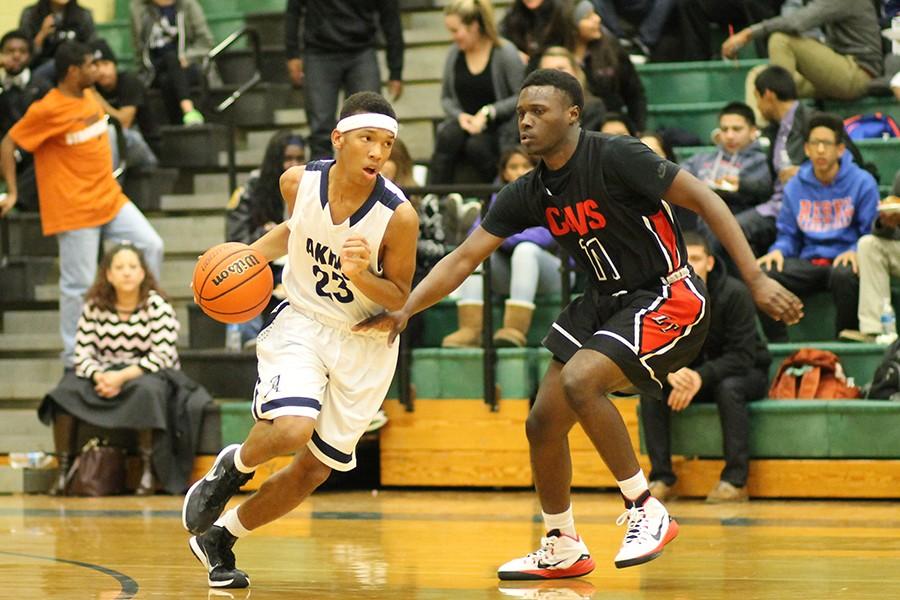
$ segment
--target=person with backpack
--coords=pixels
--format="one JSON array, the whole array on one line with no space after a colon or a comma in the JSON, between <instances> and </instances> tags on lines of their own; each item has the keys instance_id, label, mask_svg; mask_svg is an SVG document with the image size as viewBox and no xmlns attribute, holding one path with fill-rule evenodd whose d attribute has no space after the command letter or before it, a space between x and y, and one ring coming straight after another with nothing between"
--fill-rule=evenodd
<instances>
[{"instance_id":1,"label":"person with backpack","mask_svg":"<svg viewBox=\"0 0 900 600\"><path fill-rule=\"evenodd\" d=\"M649 489L652 495L663 503L672 497L676 476L672 468L670 442L671 416L673 412L680 412L695 402L716 402L721 423L725 463L719 481L707 496L707 502L714 503L747 501L748 497L746 486L749 466L749 416L748 403L765 397L768 384L767 372L771 359L765 343L758 332L752 295L743 283L727 274L721 262L715 258L705 237L695 231L686 231L684 237L689 261L694 271L706 284L710 295L711 318L709 332L699 354L689 366L669 374L661 396L641 394L640 411L651 468Z\"/></svg>"},{"instance_id":2,"label":"person with backpack","mask_svg":"<svg viewBox=\"0 0 900 600\"><path fill-rule=\"evenodd\" d=\"M834 114L820 113L810 119L806 135L805 152L809 159L785 187L782 206L777 219L777 237L769 252L757 261L777 281L801 297L815 292L828 290L832 293L837 313L835 335L842 329L857 329L856 310L859 292L858 264L856 251L859 239L870 231L876 215L879 197L877 184L873 176L857 165L847 150L842 118ZM764 330L770 343L787 341L787 326L760 313Z\"/></svg>"},{"instance_id":3,"label":"person with backpack","mask_svg":"<svg viewBox=\"0 0 900 600\"><path fill-rule=\"evenodd\" d=\"M861 238L858 245L858 255L860 288L858 308L859 329L848 329L840 332L840 338L844 340L866 342L871 343L876 341L878 335L883 333L881 319L885 301L890 301L891 295L890 282L891 276L900 276L900 169L894 179L891 195L884 199L879 206L878 215L872 226L872 233Z\"/></svg>"}]
</instances>

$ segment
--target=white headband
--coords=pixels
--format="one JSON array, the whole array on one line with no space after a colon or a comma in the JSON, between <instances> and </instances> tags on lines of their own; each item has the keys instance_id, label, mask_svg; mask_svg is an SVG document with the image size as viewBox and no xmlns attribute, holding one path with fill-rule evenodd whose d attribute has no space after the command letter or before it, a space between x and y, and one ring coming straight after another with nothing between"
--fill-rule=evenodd
<instances>
[{"instance_id":1,"label":"white headband","mask_svg":"<svg viewBox=\"0 0 900 600\"><path fill-rule=\"evenodd\" d=\"M398 134L398 124L396 120L388 115L377 113L359 113L343 118L337 123L336 128L339 132L344 133L351 130L366 128L376 128L390 131L396 138Z\"/></svg>"}]
</instances>

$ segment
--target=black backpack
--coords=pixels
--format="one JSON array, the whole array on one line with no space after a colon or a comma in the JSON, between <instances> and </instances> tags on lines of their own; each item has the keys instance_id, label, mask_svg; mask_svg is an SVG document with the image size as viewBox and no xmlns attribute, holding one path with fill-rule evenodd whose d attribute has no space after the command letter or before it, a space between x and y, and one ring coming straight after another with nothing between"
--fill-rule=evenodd
<instances>
[{"instance_id":1,"label":"black backpack","mask_svg":"<svg viewBox=\"0 0 900 600\"><path fill-rule=\"evenodd\" d=\"M872 382L866 387L865 398L870 399L895 400L900 401L900 338L890 345L883 356L882 361L876 369L874 373Z\"/></svg>"}]
</instances>

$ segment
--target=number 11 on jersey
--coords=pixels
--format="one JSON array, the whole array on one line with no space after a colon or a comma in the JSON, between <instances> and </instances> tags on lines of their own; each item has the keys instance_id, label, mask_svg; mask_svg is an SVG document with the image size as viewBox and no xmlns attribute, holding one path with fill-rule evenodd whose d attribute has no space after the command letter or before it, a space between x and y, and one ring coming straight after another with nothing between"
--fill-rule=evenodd
<instances>
[{"instance_id":1,"label":"number 11 on jersey","mask_svg":"<svg viewBox=\"0 0 900 600\"><path fill-rule=\"evenodd\" d=\"M616 280L622 278L599 239L593 238L588 240L580 239L579 244L589 260L594 270L598 281L605 281L609 279ZM610 273L607 276L607 270L604 265L608 267Z\"/></svg>"}]
</instances>

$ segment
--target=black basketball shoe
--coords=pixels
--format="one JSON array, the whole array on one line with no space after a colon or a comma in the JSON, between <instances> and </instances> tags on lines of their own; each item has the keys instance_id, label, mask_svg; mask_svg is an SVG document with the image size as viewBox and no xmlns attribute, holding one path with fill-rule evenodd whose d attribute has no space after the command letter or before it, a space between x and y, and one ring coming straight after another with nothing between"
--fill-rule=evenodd
<instances>
[{"instance_id":1,"label":"black basketball shoe","mask_svg":"<svg viewBox=\"0 0 900 600\"><path fill-rule=\"evenodd\" d=\"M189 547L195 556L208 571L208 585L213 588L245 588L250 586L249 576L235 567L235 557L232 548L237 539L223 527L213 526L204 534L190 538Z\"/></svg>"},{"instance_id":2,"label":"black basketball shoe","mask_svg":"<svg viewBox=\"0 0 900 600\"><path fill-rule=\"evenodd\" d=\"M229 499L239 491L240 487L252 479L254 473L246 474L239 472L234 465L234 454L240 446L235 443L223 449L219 454L209 472L201 479L191 486L184 499L182 514L183 525L191 533L199 535L207 531L221 514Z\"/></svg>"}]
</instances>

